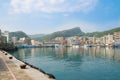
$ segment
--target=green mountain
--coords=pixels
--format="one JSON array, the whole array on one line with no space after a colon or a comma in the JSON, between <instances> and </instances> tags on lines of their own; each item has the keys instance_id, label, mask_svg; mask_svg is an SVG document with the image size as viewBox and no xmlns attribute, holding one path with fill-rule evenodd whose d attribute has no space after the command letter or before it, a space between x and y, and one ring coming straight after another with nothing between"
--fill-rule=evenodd
<instances>
[{"instance_id":1,"label":"green mountain","mask_svg":"<svg viewBox=\"0 0 120 80\"><path fill-rule=\"evenodd\" d=\"M58 31L47 35L41 34L33 35L29 35L29 36L25 33L21 31L11 32L10 33L10 37L14 37L14 36L18 38L18 39L23 37L30 38L37 40L44 41L44 40L47 41L52 39L56 37L64 37L79 36L87 36L92 37L93 36L97 37L101 37L105 35L111 34L115 34L113 33L116 32L120 31L120 27L108 30L99 32L85 33L82 31L81 31L80 27L76 27L71 29L60 31Z\"/></svg>"},{"instance_id":2,"label":"green mountain","mask_svg":"<svg viewBox=\"0 0 120 80\"><path fill-rule=\"evenodd\" d=\"M24 37L29 38L27 34L22 31L17 31L15 32L11 32L9 33L10 37L10 38L15 36L16 38L17 36L17 39Z\"/></svg>"},{"instance_id":3,"label":"green mountain","mask_svg":"<svg viewBox=\"0 0 120 80\"><path fill-rule=\"evenodd\" d=\"M119 32L120 31L120 27L114 28L109 30L98 32L86 33L82 32L80 28L79 27L75 27L77 28L74 28L67 30L55 32L51 34L44 36L40 38L37 38L42 41L44 40L48 41L46 40L50 40L56 37L63 37L61 36L65 37L76 36L87 36L92 37L93 36L97 37L101 37L105 35L111 34L111 35L115 33L113 32Z\"/></svg>"},{"instance_id":4,"label":"green mountain","mask_svg":"<svg viewBox=\"0 0 120 80\"><path fill-rule=\"evenodd\" d=\"M60 31L59 31L49 34L39 38L38 39L42 41L44 40L47 41L52 39L56 37L65 37L76 36L78 34L83 34L85 33L81 31L80 27L76 27L71 29Z\"/></svg>"},{"instance_id":5,"label":"green mountain","mask_svg":"<svg viewBox=\"0 0 120 80\"><path fill-rule=\"evenodd\" d=\"M119 27L112 29L100 32L97 32L87 33L84 35L89 36L101 37L105 35L111 34L111 35L115 33L113 32L119 32L120 31L120 27Z\"/></svg>"}]
</instances>

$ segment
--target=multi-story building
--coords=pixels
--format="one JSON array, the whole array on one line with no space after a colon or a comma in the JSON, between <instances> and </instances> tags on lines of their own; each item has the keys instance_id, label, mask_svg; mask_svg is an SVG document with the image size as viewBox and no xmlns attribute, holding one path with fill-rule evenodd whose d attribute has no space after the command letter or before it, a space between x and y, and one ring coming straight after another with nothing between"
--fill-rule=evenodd
<instances>
[{"instance_id":1,"label":"multi-story building","mask_svg":"<svg viewBox=\"0 0 120 80\"><path fill-rule=\"evenodd\" d=\"M106 36L104 36L100 38L100 44L105 45L106 43Z\"/></svg>"},{"instance_id":2,"label":"multi-story building","mask_svg":"<svg viewBox=\"0 0 120 80\"><path fill-rule=\"evenodd\" d=\"M113 35L108 34L106 37L106 45L110 45L113 44L114 40L114 39Z\"/></svg>"},{"instance_id":3,"label":"multi-story building","mask_svg":"<svg viewBox=\"0 0 120 80\"><path fill-rule=\"evenodd\" d=\"M115 42L120 42L120 32L115 32L114 34L114 38Z\"/></svg>"},{"instance_id":4,"label":"multi-story building","mask_svg":"<svg viewBox=\"0 0 120 80\"><path fill-rule=\"evenodd\" d=\"M63 44L65 39L62 37L57 37L53 40L56 42L60 42L59 43Z\"/></svg>"},{"instance_id":5,"label":"multi-story building","mask_svg":"<svg viewBox=\"0 0 120 80\"><path fill-rule=\"evenodd\" d=\"M27 45L25 46L30 45L31 45L31 39L29 38L22 37L24 38L20 38L18 41L18 43L22 44L23 45Z\"/></svg>"},{"instance_id":6,"label":"multi-story building","mask_svg":"<svg viewBox=\"0 0 120 80\"><path fill-rule=\"evenodd\" d=\"M5 36L7 39L7 43L9 43L9 31L4 31L3 36Z\"/></svg>"},{"instance_id":7,"label":"multi-story building","mask_svg":"<svg viewBox=\"0 0 120 80\"><path fill-rule=\"evenodd\" d=\"M108 45L109 45L113 44L114 40L114 39L113 35L107 34L109 35L106 35L102 37L101 38L101 44Z\"/></svg>"},{"instance_id":8,"label":"multi-story building","mask_svg":"<svg viewBox=\"0 0 120 80\"><path fill-rule=\"evenodd\" d=\"M7 40L8 36L9 35L4 36L4 34L2 34L1 28L0 30L0 44L4 44L8 42L8 38ZM6 36L7 36L7 37L6 38Z\"/></svg>"},{"instance_id":9,"label":"multi-story building","mask_svg":"<svg viewBox=\"0 0 120 80\"><path fill-rule=\"evenodd\" d=\"M96 38L94 37L88 37L89 44L95 44L96 42Z\"/></svg>"},{"instance_id":10,"label":"multi-story building","mask_svg":"<svg viewBox=\"0 0 120 80\"><path fill-rule=\"evenodd\" d=\"M74 37L70 37L66 38L67 42L67 45L70 46L74 45L75 44L80 45L80 40L78 36L72 36Z\"/></svg>"},{"instance_id":11,"label":"multi-story building","mask_svg":"<svg viewBox=\"0 0 120 80\"><path fill-rule=\"evenodd\" d=\"M57 37L53 40L57 41L64 40L64 37Z\"/></svg>"},{"instance_id":12,"label":"multi-story building","mask_svg":"<svg viewBox=\"0 0 120 80\"><path fill-rule=\"evenodd\" d=\"M80 43L83 44L88 44L88 40L89 40L87 36L83 36L82 38L81 36Z\"/></svg>"},{"instance_id":13,"label":"multi-story building","mask_svg":"<svg viewBox=\"0 0 120 80\"><path fill-rule=\"evenodd\" d=\"M11 40L11 42L15 45L17 42L17 38L16 37L12 37Z\"/></svg>"},{"instance_id":14,"label":"multi-story building","mask_svg":"<svg viewBox=\"0 0 120 80\"><path fill-rule=\"evenodd\" d=\"M101 38L96 38L95 44L100 45L100 41L101 43L100 39Z\"/></svg>"},{"instance_id":15,"label":"multi-story building","mask_svg":"<svg viewBox=\"0 0 120 80\"><path fill-rule=\"evenodd\" d=\"M0 36L0 44L4 44L7 43L7 38L4 36Z\"/></svg>"},{"instance_id":16,"label":"multi-story building","mask_svg":"<svg viewBox=\"0 0 120 80\"><path fill-rule=\"evenodd\" d=\"M73 37L70 37L66 38L67 42L67 46L72 46L72 42L73 44L74 42L75 41Z\"/></svg>"},{"instance_id":17,"label":"multi-story building","mask_svg":"<svg viewBox=\"0 0 120 80\"><path fill-rule=\"evenodd\" d=\"M36 46L40 46L41 44L39 41L31 40L31 45Z\"/></svg>"},{"instance_id":18,"label":"multi-story building","mask_svg":"<svg viewBox=\"0 0 120 80\"><path fill-rule=\"evenodd\" d=\"M19 41L23 41L24 42L26 38L24 37L22 38L20 38Z\"/></svg>"},{"instance_id":19,"label":"multi-story building","mask_svg":"<svg viewBox=\"0 0 120 80\"><path fill-rule=\"evenodd\" d=\"M0 44L6 44L7 42L7 37L3 35L2 36L2 31L0 29Z\"/></svg>"}]
</instances>

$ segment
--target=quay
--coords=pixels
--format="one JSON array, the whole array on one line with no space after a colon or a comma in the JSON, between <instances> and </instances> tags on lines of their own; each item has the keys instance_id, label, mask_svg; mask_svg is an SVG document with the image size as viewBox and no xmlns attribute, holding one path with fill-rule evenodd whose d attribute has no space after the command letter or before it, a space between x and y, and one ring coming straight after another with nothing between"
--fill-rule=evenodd
<instances>
[{"instance_id":1,"label":"quay","mask_svg":"<svg viewBox=\"0 0 120 80\"><path fill-rule=\"evenodd\" d=\"M15 58L15 57L4 51L0 50L0 80L56 80L52 78L55 76L51 77L49 74L44 74L44 73L39 71L39 70L36 69L31 67L32 66L27 65L25 69L21 69L20 66L22 64L26 64ZM11 57L13 58L10 58Z\"/></svg>"}]
</instances>

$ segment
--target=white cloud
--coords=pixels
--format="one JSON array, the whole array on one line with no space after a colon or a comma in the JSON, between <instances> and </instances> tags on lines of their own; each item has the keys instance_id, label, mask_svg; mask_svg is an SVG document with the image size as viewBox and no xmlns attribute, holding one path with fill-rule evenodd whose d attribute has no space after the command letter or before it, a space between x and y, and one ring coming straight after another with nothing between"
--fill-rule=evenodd
<instances>
[{"instance_id":1,"label":"white cloud","mask_svg":"<svg viewBox=\"0 0 120 80\"><path fill-rule=\"evenodd\" d=\"M27 11L27 13L31 11L32 4L32 0L11 0L11 4L10 2L12 12L15 13L22 13L20 12L26 13Z\"/></svg>"},{"instance_id":2,"label":"white cloud","mask_svg":"<svg viewBox=\"0 0 120 80\"><path fill-rule=\"evenodd\" d=\"M33 11L37 11L49 13L60 12L74 12L76 11L87 12L95 8L95 7L98 2L98 0L11 0L10 5L12 13L29 13Z\"/></svg>"}]
</instances>

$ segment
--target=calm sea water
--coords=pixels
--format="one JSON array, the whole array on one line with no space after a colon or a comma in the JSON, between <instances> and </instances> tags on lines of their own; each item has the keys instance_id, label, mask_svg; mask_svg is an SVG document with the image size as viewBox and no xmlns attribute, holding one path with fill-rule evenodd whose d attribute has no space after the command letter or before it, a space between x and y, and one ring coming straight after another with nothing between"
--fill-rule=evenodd
<instances>
[{"instance_id":1,"label":"calm sea water","mask_svg":"<svg viewBox=\"0 0 120 80\"><path fill-rule=\"evenodd\" d=\"M18 51L14 52L9 52L13 55L31 64L32 64L37 67L42 69L46 72L51 73L58 79L56 80L120 80L120 49L104 48L76 48L78 49L72 48L35 48L33 49L30 48L26 49L19 49Z\"/></svg>"}]
</instances>

